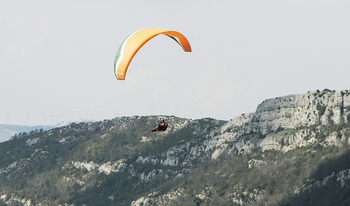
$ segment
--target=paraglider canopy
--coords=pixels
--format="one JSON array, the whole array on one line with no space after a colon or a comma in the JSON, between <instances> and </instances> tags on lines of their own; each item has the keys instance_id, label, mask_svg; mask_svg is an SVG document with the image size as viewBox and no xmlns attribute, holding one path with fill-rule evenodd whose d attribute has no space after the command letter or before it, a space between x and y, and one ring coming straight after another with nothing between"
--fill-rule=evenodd
<instances>
[{"instance_id":1,"label":"paraglider canopy","mask_svg":"<svg viewBox=\"0 0 350 206\"><path fill-rule=\"evenodd\" d=\"M118 80L124 80L129 65L131 61L140 48L151 39L160 34L163 34L171 38L177 42L181 46L185 52L191 52L191 47L186 37L180 33L176 31L167 29L157 28L146 28L148 29L143 29L135 32L126 38L119 48L116 55L114 65L114 71L116 76Z\"/></svg>"}]
</instances>

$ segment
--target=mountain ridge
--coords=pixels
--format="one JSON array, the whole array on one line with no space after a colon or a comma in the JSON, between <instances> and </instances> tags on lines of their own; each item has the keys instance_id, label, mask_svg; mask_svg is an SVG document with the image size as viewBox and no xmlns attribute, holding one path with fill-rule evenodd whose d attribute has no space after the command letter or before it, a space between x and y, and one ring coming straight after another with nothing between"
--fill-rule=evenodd
<instances>
[{"instance_id":1,"label":"mountain ridge","mask_svg":"<svg viewBox=\"0 0 350 206\"><path fill-rule=\"evenodd\" d=\"M338 187L347 192L349 180L348 170L350 164L332 166L338 170L319 170L323 165L332 164L347 155L350 135L350 94L347 90L333 91L327 89L322 91L310 91L305 94L284 96L266 100L259 104L255 112L240 115L230 121L224 121L208 118L194 120L171 116L165 116L170 128L164 133L151 133L150 129L157 123L158 116L143 116L123 117L97 122L73 124L49 130L16 135L9 141L0 144L0 179L1 183L0 200L6 205L15 204L26 205L163 205L223 205L258 205L262 204L275 205L297 205L305 196L312 197L312 191L318 191L322 181L330 182L322 186Z\"/></svg>"},{"instance_id":2,"label":"mountain ridge","mask_svg":"<svg viewBox=\"0 0 350 206\"><path fill-rule=\"evenodd\" d=\"M25 132L29 133L28 132L35 130L45 129L46 130L53 128L55 126L30 126L20 125L16 125L0 124L0 142L2 142L10 140L13 135L20 133Z\"/></svg>"}]
</instances>

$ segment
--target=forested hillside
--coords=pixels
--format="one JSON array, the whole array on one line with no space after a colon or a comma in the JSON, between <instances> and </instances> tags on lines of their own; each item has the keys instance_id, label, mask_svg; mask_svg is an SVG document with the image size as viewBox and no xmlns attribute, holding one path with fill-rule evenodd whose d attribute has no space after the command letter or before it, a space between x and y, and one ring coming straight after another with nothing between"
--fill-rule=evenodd
<instances>
[{"instance_id":1,"label":"forested hillside","mask_svg":"<svg viewBox=\"0 0 350 206\"><path fill-rule=\"evenodd\" d=\"M350 154L349 150L350 132L350 93L346 91L313 91L300 95L291 95L266 100L258 106L256 112L243 114L229 121L222 121L209 118L194 120L170 116L163 117L170 124L166 132L153 133L149 131L157 124L158 116L144 116L122 117L100 122L80 123L52 129L47 131L37 130L13 136L11 140L0 144L0 205L164 205L345 205L349 205Z\"/></svg>"}]
</instances>

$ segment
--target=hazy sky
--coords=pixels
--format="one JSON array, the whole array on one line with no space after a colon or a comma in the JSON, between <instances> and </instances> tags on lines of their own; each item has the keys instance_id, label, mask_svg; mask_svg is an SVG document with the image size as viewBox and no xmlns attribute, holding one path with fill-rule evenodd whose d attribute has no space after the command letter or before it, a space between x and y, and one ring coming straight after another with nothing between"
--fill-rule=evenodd
<instances>
[{"instance_id":1,"label":"hazy sky","mask_svg":"<svg viewBox=\"0 0 350 206\"><path fill-rule=\"evenodd\" d=\"M350 0L306 0L264 1L190 0L167 1L161 0L131 0L127 1L105 0L101 1L81 0L36 0L30 1L0 0L0 124L38 125L55 123L62 120L97 119L137 115L172 115L194 119L209 117L225 120L232 119L242 113L254 112L258 104L266 99L285 95L306 93L307 91L328 88L334 90L350 89ZM191 43L193 53L185 53L178 44L164 35L158 36L150 41L138 52L130 66L125 81L118 81L113 74L114 59L118 48L127 36L137 30L150 27L158 27L176 30L185 35Z\"/></svg>"}]
</instances>

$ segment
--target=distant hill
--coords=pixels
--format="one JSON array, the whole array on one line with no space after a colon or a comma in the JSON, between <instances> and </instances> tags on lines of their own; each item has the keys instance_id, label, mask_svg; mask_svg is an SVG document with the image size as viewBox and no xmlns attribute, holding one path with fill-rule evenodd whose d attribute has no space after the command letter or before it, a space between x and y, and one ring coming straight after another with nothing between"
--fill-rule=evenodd
<instances>
[{"instance_id":1,"label":"distant hill","mask_svg":"<svg viewBox=\"0 0 350 206\"><path fill-rule=\"evenodd\" d=\"M0 142L8 141L14 135L23 132L27 132L27 133L33 130L36 130L45 129L45 130L53 128L53 126L32 126L16 125L12 125L0 124Z\"/></svg>"},{"instance_id":2,"label":"distant hill","mask_svg":"<svg viewBox=\"0 0 350 206\"><path fill-rule=\"evenodd\" d=\"M259 104L255 112L240 115L230 121L224 121L208 118L194 120L172 116L162 116L169 124L167 131L156 133L150 131L157 123L159 116L143 116L121 117L100 122L76 123L48 130L35 130L15 135L8 141L0 143L0 205L68 205L72 206L85 205L130 205L134 206L167 205L286 205L350 205L350 92L346 90L339 91L323 90L268 99Z\"/></svg>"}]
</instances>

